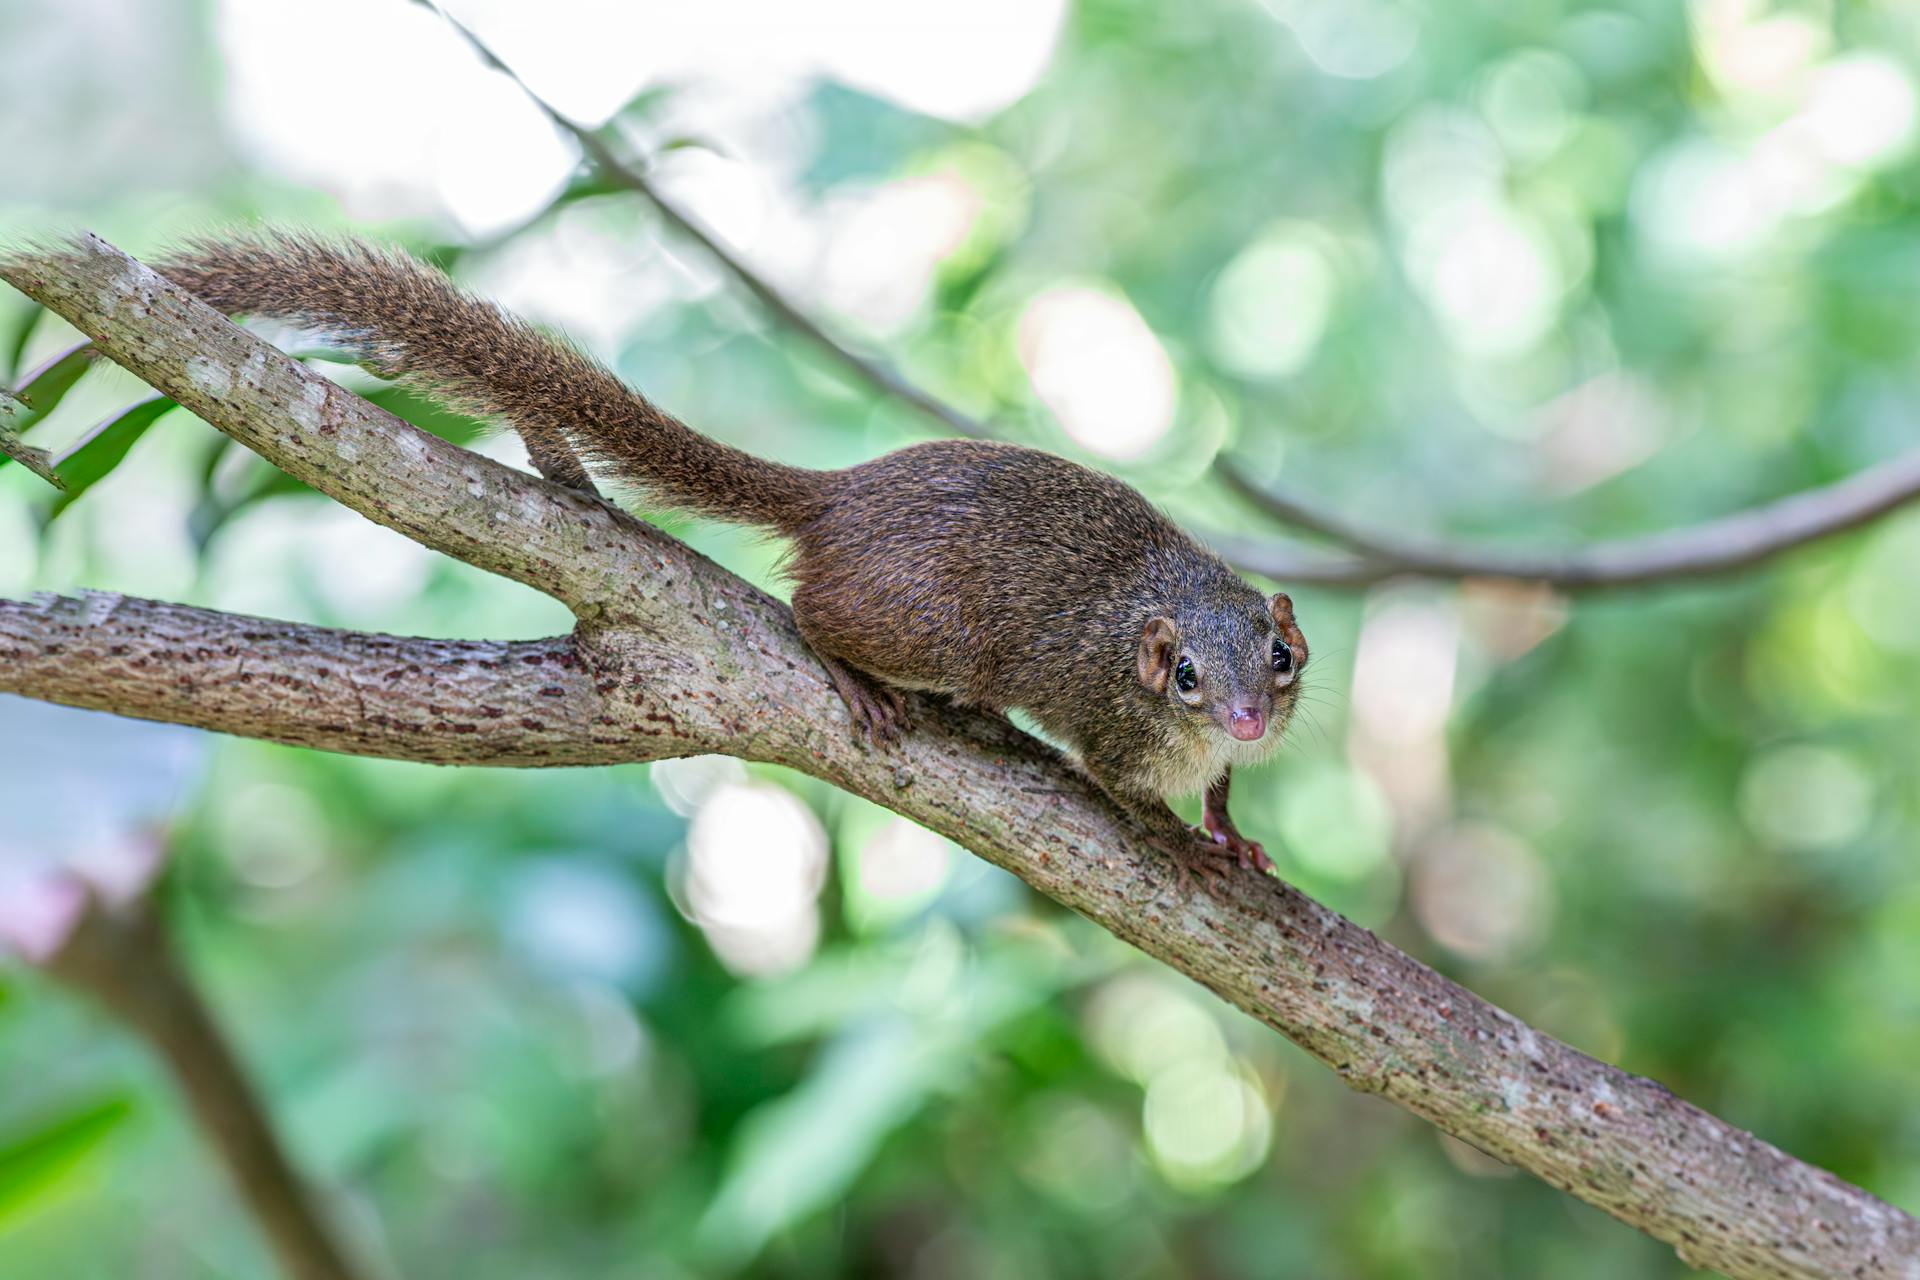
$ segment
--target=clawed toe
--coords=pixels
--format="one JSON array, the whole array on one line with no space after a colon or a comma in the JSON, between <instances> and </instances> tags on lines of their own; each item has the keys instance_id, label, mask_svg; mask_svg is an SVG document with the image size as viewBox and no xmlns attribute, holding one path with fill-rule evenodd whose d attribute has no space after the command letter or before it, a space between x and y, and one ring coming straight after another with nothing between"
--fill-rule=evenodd
<instances>
[{"instance_id":1,"label":"clawed toe","mask_svg":"<svg viewBox=\"0 0 1920 1280\"><path fill-rule=\"evenodd\" d=\"M911 723L905 694L900 690L889 685L881 685L879 689L886 702L888 710L888 724L890 736L897 737L911 730Z\"/></svg>"},{"instance_id":2,"label":"clawed toe","mask_svg":"<svg viewBox=\"0 0 1920 1280\"><path fill-rule=\"evenodd\" d=\"M1203 827L1191 828L1197 844L1201 846L1197 856L1201 858L1211 857L1216 865L1228 855L1243 869L1264 874L1274 869L1274 864L1259 843L1248 839L1229 827Z\"/></svg>"},{"instance_id":3,"label":"clawed toe","mask_svg":"<svg viewBox=\"0 0 1920 1280\"><path fill-rule=\"evenodd\" d=\"M864 689L865 696L862 712L856 716L856 728L865 732L869 739L877 743L892 743L909 731L911 726L904 694L890 686L870 685Z\"/></svg>"},{"instance_id":4,"label":"clawed toe","mask_svg":"<svg viewBox=\"0 0 1920 1280\"><path fill-rule=\"evenodd\" d=\"M890 743L897 740L905 728L904 707L896 700L862 687L855 695L847 700L856 737L863 737L875 743Z\"/></svg>"},{"instance_id":5,"label":"clawed toe","mask_svg":"<svg viewBox=\"0 0 1920 1280\"><path fill-rule=\"evenodd\" d=\"M1220 855L1221 851L1211 836L1194 827L1196 839L1178 850L1174 858L1177 890L1183 895L1190 894L1196 876L1211 888L1223 885L1227 874L1227 865Z\"/></svg>"},{"instance_id":6,"label":"clawed toe","mask_svg":"<svg viewBox=\"0 0 1920 1280\"><path fill-rule=\"evenodd\" d=\"M888 744L896 741L911 728L905 695L896 688L875 682L837 662L823 659L827 671L849 712L855 737L877 744Z\"/></svg>"},{"instance_id":7,"label":"clawed toe","mask_svg":"<svg viewBox=\"0 0 1920 1280\"><path fill-rule=\"evenodd\" d=\"M1264 874L1274 869L1275 865L1259 843L1245 838L1231 825L1216 821L1207 823L1204 827L1205 836L1234 856L1240 867Z\"/></svg>"},{"instance_id":8,"label":"clawed toe","mask_svg":"<svg viewBox=\"0 0 1920 1280\"><path fill-rule=\"evenodd\" d=\"M887 744L897 741L910 727L903 698L895 691L887 690L880 696L872 698L866 703L861 716L857 717L857 726L873 742Z\"/></svg>"},{"instance_id":9,"label":"clawed toe","mask_svg":"<svg viewBox=\"0 0 1920 1280\"><path fill-rule=\"evenodd\" d=\"M1225 841L1226 846L1234 853L1239 865L1243 868L1264 874L1273 870L1275 865L1259 843L1236 835L1229 835Z\"/></svg>"}]
</instances>

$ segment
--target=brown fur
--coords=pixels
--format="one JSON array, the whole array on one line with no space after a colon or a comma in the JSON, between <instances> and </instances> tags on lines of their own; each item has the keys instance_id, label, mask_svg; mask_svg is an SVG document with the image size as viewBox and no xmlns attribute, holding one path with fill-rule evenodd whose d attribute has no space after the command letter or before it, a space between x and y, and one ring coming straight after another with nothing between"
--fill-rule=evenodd
<instances>
[{"instance_id":1,"label":"brown fur","mask_svg":"<svg viewBox=\"0 0 1920 1280\"><path fill-rule=\"evenodd\" d=\"M536 459L580 456L609 466L623 478L639 482L662 504L722 519L786 530L812 517L822 496L816 473L763 461L697 434L632 390L596 361L456 287L444 275L402 254L354 241L284 236L200 242L160 267L162 274L221 310L273 317L324 331L378 373L414 382L462 411L511 423ZM630 464L644 456L644 475Z\"/></svg>"},{"instance_id":2,"label":"brown fur","mask_svg":"<svg viewBox=\"0 0 1920 1280\"><path fill-rule=\"evenodd\" d=\"M1200 789L1275 749L1296 702L1307 650L1286 596L1263 597L1122 481L1043 452L1002 443L943 441L912 446L842 471L810 471L761 460L695 433L586 356L457 288L439 273L398 253L351 242L291 237L202 243L160 270L219 309L267 315L323 329L380 372L412 380L465 410L511 423L537 458L585 456L665 505L776 531L792 540L793 609L805 639L823 657L855 716L884 737L903 706L896 689L932 690L989 709L1023 708L1123 802ZM1227 705L1264 707L1269 729L1259 742L1237 742L1222 728ZM1292 647L1292 671L1276 675L1270 654L1275 637ZM1181 657L1193 662L1199 687L1181 692L1172 676Z\"/></svg>"}]
</instances>

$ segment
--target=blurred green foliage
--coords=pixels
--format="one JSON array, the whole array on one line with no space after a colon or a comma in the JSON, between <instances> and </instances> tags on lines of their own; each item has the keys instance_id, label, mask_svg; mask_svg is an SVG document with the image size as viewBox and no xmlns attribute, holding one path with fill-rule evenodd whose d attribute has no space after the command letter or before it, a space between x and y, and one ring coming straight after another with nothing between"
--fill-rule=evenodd
<instances>
[{"instance_id":1,"label":"blurred green foliage","mask_svg":"<svg viewBox=\"0 0 1920 1280\"><path fill-rule=\"evenodd\" d=\"M408 1276L1602 1277L1685 1274L1661 1246L1367 1098L1191 985L923 833L805 778L714 763L511 776L342 759L0 703L0 854L20 859L159 824L173 853L166 904L212 1000L260 1076L293 1146L363 1250ZM970 215L905 317L838 316L922 380L1030 440L1100 462L1029 380L1035 298L1067 285L1126 302L1168 355L1179 390L1166 431L1117 468L1199 528L1255 525L1205 474L1217 451L1380 525L1544 543L1673 527L1835 479L1911 444L1920 361L1920 170L1911 151L1919 10L1895 4L1469 4L1080 0L1034 90L976 126L938 120L824 80L780 116L793 200L804 209L929 175L968 191ZM1909 513L1737 581L1569 602L1475 585L1294 593L1314 650L1312 712L1279 762L1235 785L1240 826L1267 839L1288 878L1525 1018L1911 1210L1920 1196L1920 516ZM136 409L112 435L127 459L54 524L55 495L21 467L0 467L0 590L106 588L344 626L438 635L537 636L568 625L553 602L431 557L320 500L187 418ZM0 986L0 1277L267 1274L266 1257L153 1063L120 1033L28 973ZM474 240L427 219L391 231L483 289L532 249L617 247L615 296L654 299L600 345L630 379L702 429L800 464L843 464L917 437L927 424L867 396L703 273L636 199L580 178L525 224ZM80 218L139 253L221 219L347 222L335 202L206 129L191 162L112 186L53 178L84 139L218 116L216 9L158 4L178 30L110 106L62 99L63 70L0 53L0 92L60 123L9 168L37 184L0 199L10 233ZM139 400L138 384L104 368L61 390L32 439L56 449ZM725 528L674 522L676 533L774 590L777 549ZM72 339L0 298L0 346L16 376ZM60 28L52 5L0 15L0 50ZM459 440L474 427L388 388L388 407ZM679 88L653 85L628 122L653 129Z\"/></svg>"}]
</instances>

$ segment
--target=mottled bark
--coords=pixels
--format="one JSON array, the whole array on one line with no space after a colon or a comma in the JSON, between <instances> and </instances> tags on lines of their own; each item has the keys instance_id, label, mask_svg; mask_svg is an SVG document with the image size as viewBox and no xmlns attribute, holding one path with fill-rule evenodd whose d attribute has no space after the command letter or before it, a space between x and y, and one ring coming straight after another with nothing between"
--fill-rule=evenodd
<instances>
[{"instance_id":1,"label":"mottled bark","mask_svg":"<svg viewBox=\"0 0 1920 1280\"><path fill-rule=\"evenodd\" d=\"M572 762L631 760L713 751L791 766L919 820L1188 975L1301 1045L1348 1081L1674 1245L1689 1262L1742 1277L1920 1277L1920 1221L1632 1076L1535 1031L1289 887L1246 874L1216 893L1180 893L1168 849L1187 837L1173 825L1149 831L1115 809L1046 748L1000 722L920 700L912 736L886 752L858 748L824 670L800 642L786 607L652 528L530 477L516 477L448 448L406 446L412 430L327 391L328 413L315 418L302 372L97 240L78 253L0 267L0 273L75 322L108 353L171 393L194 367L229 390L193 407L295 474L317 474L342 501L472 562L535 581L543 571L585 619L573 638L579 680L562 701L585 730ZM1 681L18 692L165 717L164 670L103 661L66 631L65 650ZM408 758L477 759L484 748L455 738L510 738L494 762L511 760L531 731L475 714L410 722ZM339 702L356 667L317 669L289 642L257 643L247 666L257 677L288 657L314 703ZM270 680L227 684L231 725L262 725L277 718ZM32 653L32 616L66 628L80 605L13 606L2 634ZM350 750L373 749L363 728L326 735L309 726L298 741ZM348 468L326 447L350 422L359 451ZM194 623L184 612L161 644L174 650ZM211 636L231 634L232 620L195 614ZM545 670L517 677L536 690L549 683ZM366 643L335 635L336 649Z\"/></svg>"},{"instance_id":2,"label":"mottled bark","mask_svg":"<svg viewBox=\"0 0 1920 1280\"><path fill-rule=\"evenodd\" d=\"M549 593L587 617L633 592L629 560L610 548L629 549L635 520L591 495L555 486L448 443L389 414L246 333L145 266L89 235L64 251L0 260L0 277L69 320L111 359L301 481L372 519L436 550Z\"/></svg>"},{"instance_id":3,"label":"mottled bark","mask_svg":"<svg viewBox=\"0 0 1920 1280\"><path fill-rule=\"evenodd\" d=\"M536 765L597 763L608 757L596 738L596 702L569 638L519 643L428 640L349 632L226 614L104 593L88 593L76 599L42 596L26 602L0 600L0 692L23 692L46 701L330 751L450 764Z\"/></svg>"}]
</instances>

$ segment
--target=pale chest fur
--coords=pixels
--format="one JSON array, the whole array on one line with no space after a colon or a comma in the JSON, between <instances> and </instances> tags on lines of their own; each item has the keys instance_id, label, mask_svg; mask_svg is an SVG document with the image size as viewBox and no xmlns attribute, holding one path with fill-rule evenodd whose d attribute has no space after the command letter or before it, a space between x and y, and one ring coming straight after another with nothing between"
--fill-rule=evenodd
<instances>
[{"instance_id":1,"label":"pale chest fur","mask_svg":"<svg viewBox=\"0 0 1920 1280\"><path fill-rule=\"evenodd\" d=\"M1167 797L1199 793L1233 767L1245 767L1264 762L1276 752L1281 742L1284 722L1273 726L1265 736L1256 742L1243 742L1203 725L1172 733L1162 749L1151 754L1146 767L1146 789Z\"/></svg>"}]
</instances>

